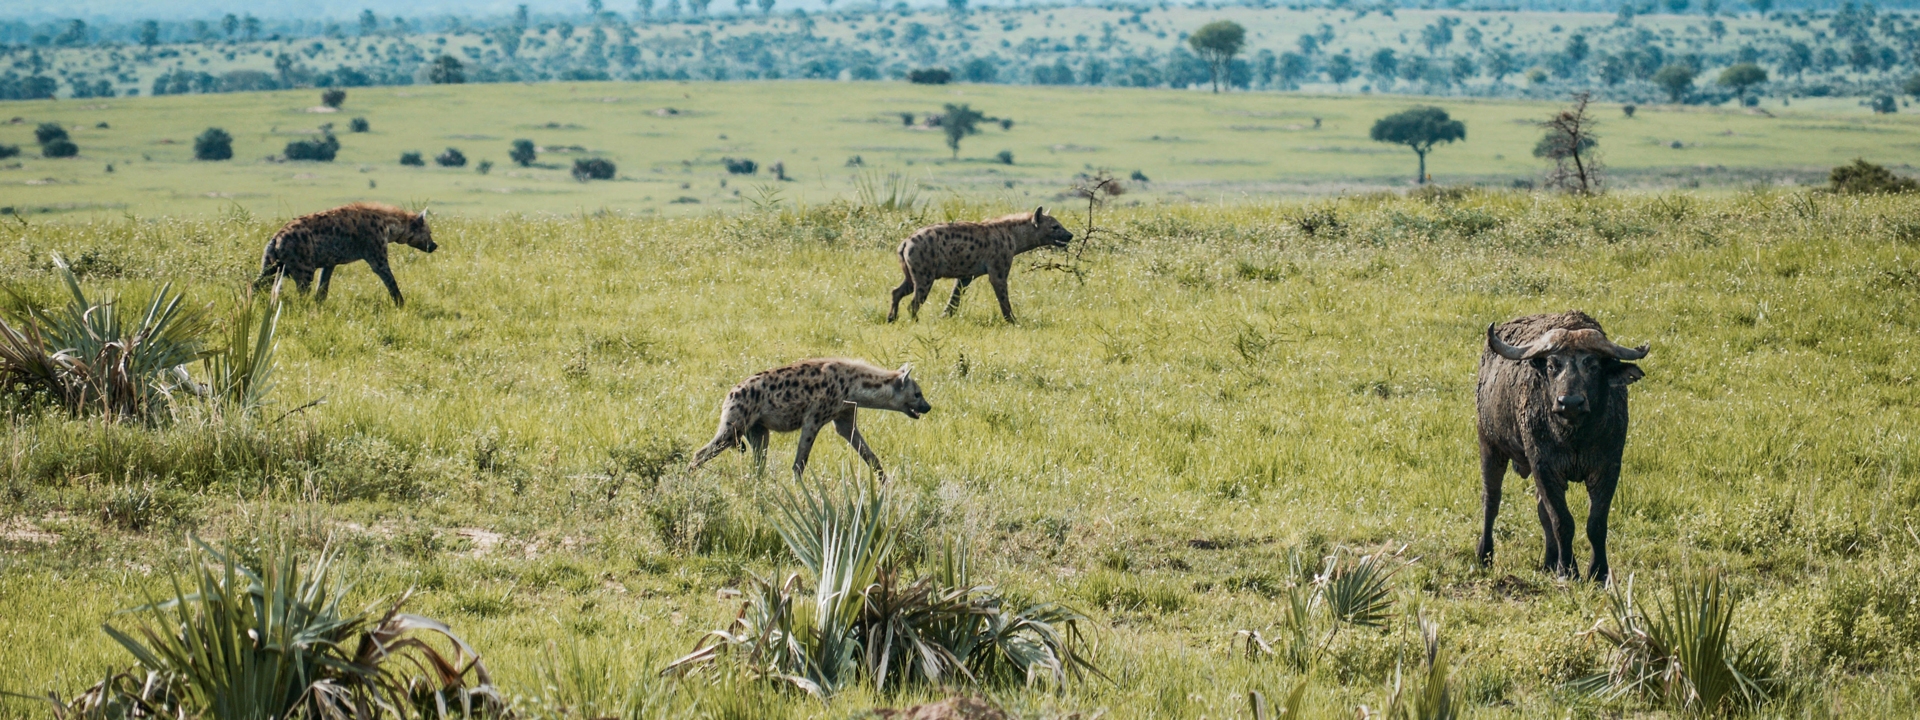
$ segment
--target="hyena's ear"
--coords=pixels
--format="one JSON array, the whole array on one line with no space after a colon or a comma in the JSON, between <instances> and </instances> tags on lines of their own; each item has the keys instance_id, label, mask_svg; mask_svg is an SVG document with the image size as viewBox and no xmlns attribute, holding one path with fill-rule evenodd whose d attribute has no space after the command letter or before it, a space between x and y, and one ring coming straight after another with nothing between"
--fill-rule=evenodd
<instances>
[{"instance_id":1,"label":"hyena's ear","mask_svg":"<svg viewBox=\"0 0 1920 720\"><path fill-rule=\"evenodd\" d=\"M430 209L424 208L418 213L417 217L418 221L423 225L427 223Z\"/></svg>"},{"instance_id":2,"label":"hyena's ear","mask_svg":"<svg viewBox=\"0 0 1920 720\"><path fill-rule=\"evenodd\" d=\"M901 380L909 380L911 375L912 369L911 363L908 363L901 366L898 371Z\"/></svg>"},{"instance_id":3,"label":"hyena's ear","mask_svg":"<svg viewBox=\"0 0 1920 720\"><path fill-rule=\"evenodd\" d=\"M1043 217L1045 217L1045 210L1044 206L1037 206L1031 217L1031 222L1036 225L1038 225Z\"/></svg>"}]
</instances>

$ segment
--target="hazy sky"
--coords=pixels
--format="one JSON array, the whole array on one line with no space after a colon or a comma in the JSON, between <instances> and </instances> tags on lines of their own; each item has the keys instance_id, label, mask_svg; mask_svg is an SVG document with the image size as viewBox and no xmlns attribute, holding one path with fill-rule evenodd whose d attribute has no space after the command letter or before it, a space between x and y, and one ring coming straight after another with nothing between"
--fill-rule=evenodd
<instances>
[{"instance_id":1,"label":"hazy sky","mask_svg":"<svg viewBox=\"0 0 1920 720\"><path fill-rule=\"evenodd\" d=\"M534 13L585 13L587 0L393 0L334 2L316 2L297 0L0 0L0 19L38 21L65 18L128 20L139 19L186 20L218 17L227 13L241 14L250 13L263 18L324 18L351 19L368 7L383 16L397 14L415 17L450 14L477 16L509 14L517 4L528 4ZM778 0L777 9L805 8L811 11L824 7L822 0ZM630 14L635 11L635 0L604 0L607 10ZM837 0L836 5L870 4L873 0ZM931 0L909 0L915 6L934 4ZM972 0L975 5L1001 4L990 0ZM656 5L664 8L665 0L656 0ZM725 10L732 11L732 3L725 3ZM717 1L714 6L717 11L723 4Z\"/></svg>"}]
</instances>

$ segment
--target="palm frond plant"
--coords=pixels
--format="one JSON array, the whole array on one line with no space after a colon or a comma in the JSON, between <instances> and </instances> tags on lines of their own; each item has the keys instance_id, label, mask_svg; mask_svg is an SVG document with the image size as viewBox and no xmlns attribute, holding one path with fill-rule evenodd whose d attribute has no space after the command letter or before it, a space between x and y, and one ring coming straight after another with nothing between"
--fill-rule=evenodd
<instances>
[{"instance_id":1,"label":"palm frond plant","mask_svg":"<svg viewBox=\"0 0 1920 720\"><path fill-rule=\"evenodd\" d=\"M279 295L280 283L276 281L264 308L259 308L251 288L237 299L231 312L226 346L205 356L203 364L207 376L206 393L224 406L246 417L255 414L263 407L274 385L274 358L277 345L277 331L282 305Z\"/></svg>"},{"instance_id":2,"label":"palm frond plant","mask_svg":"<svg viewBox=\"0 0 1920 720\"><path fill-rule=\"evenodd\" d=\"M1607 671L1575 681L1574 687L1608 703L1634 698L1651 701L1673 711L1695 716L1747 713L1780 696L1787 689L1774 648L1760 638L1736 643L1731 630L1739 604L1719 574L1710 572L1673 581L1669 601L1657 601L1651 616L1636 602L1633 577L1608 595L1608 615L1582 635L1599 639L1610 647Z\"/></svg>"},{"instance_id":3,"label":"palm frond plant","mask_svg":"<svg viewBox=\"0 0 1920 720\"><path fill-rule=\"evenodd\" d=\"M175 390L196 391L183 367L207 355L202 338L209 326L204 313L184 306L184 296L163 285L145 304L145 310L128 316L117 299L92 300L86 295L68 263L56 254L52 259L69 292L71 300L63 308L0 314L0 372L8 386L48 395L73 413L97 412L113 418L154 419L165 411Z\"/></svg>"},{"instance_id":4,"label":"palm frond plant","mask_svg":"<svg viewBox=\"0 0 1920 720\"><path fill-rule=\"evenodd\" d=\"M82 695L86 707L142 707L162 716L263 720L298 717L325 720L499 715L503 705L478 654L440 621L400 612L411 595L403 595L381 611L344 612L339 605L347 589L332 580L330 551L306 564L285 544L266 551L264 574L195 538L188 549L193 566L185 580L175 576L173 597L125 611L146 620L128 633L108 624L103 630L130 653L147 679L134 694L129 675L114 676Z\"/></svg>"},{"instance_id":5,"label":"palm frond plant","mask_svg":"<svg viewBox=\"0 0 1920 720\"><path fill-rule=\"evenodd\" d=\"M1070 608L1044 603L1013 610L992 586L972 583L966 553L950 542L935 573L913 578L899 548L903 522L885 490L862 486L839 492L801 488L780 493L769 511L793 558L806 569L777 584L759 576L750 580L741 609L731 626L708 633L689 654L671 663L665 671L682 674L730 658L747 671L825 698L862 680L881 690L954 681L1052 683L1057 687L1099 672L1083 650L1087 642L1080 628L1088 619ZM800 590L804 581L812 581L811 598Z\"/></svg>"},{"instance_id":6,"label":"palm frond plant","mask_svg":"<svg viewBox=\"0 0 1920 720\"><path fill-rule=\"evenodd\" d=\"M1380 551L1346 560L1339 552L1323 558L1324 570L1304 585L1292 584L1287 588L1285 614L1281 619L1278 645L1257 630L1241 630L1237 636L1246 639L1248 657L1277 656L1295 672L1307 672L1327 650L1344 627L1379 628L1388 624L1394 602L1392 579L1404 565L1399 559L1399 552ZM1298 553L1291 553L1295 577L1300 575Z\"/></svg>"}]
</instances>

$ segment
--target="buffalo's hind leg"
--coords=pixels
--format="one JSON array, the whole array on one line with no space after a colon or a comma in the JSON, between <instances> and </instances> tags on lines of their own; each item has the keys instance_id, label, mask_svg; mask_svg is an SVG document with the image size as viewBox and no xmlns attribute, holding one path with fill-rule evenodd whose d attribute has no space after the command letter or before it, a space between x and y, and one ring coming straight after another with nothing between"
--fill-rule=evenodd
<instances>
[{"instance_id":1,"label":"buffalo's hind leg","mask_svg":"<svg viewBox=\"0 0 1920 720\"><path fill-rule=\"evenodd\" d=\"M1483 442L1481 446L1483 493L1483 527L1477 550L1478 561L1484 567L1490 566L1494 550L1494 529L1502 498L1503 481L1509 464L1508 458L1498 450Z\"/></svg>"}]
</instances>

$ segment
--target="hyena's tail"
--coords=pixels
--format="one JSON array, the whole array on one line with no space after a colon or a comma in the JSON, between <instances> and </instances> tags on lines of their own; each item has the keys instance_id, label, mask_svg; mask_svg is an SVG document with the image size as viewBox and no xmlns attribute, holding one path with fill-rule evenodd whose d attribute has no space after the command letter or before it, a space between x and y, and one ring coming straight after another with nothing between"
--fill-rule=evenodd
<instances>
[{"instance_id":1,"label":"hyena's tail","mask_svg":"<svg viewBox=\"0 0 1920 720\"><path fill-rule=\"evenodd\" d=\"M689 471L695 470L726 450L739 444L747 424L747 412L730 392L723 404L721 419L715 437L695 454L688 468Z\"/></svg>"}]
</instances>

